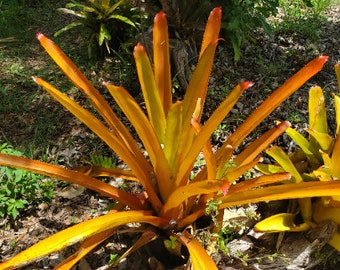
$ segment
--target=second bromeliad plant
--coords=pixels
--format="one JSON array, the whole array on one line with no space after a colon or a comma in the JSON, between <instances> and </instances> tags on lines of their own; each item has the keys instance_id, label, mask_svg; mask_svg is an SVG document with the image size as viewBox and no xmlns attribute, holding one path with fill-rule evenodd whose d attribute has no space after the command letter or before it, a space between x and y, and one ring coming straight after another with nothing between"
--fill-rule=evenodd
<instances>
[{"instance_id":1,"label":"second bromeliad plant","mask_svg":"<svg viewBox=\"0 0 340 270\"><path fill-rule=\"evenodd\" d=\"M212 133L227 115L244 90L251 86L252 82L243 82L236 86L205 123L201 126L200 121L206 96L208 83L217 44L222 13L220 8L215 8L210 14L203 39L198 62L183 100L172 102L168 35L166 16L162 11L155 17L153 35L153 54L154 64L153 68L141 43L136 45L134 53L138 74L146 106L147 115L124 88L106 83L108 90L134 127L148 154L146 158L135 140L101 95L62 51L41 33L37 33L37 38L48 53L70 79L88 98L103 120L101 120L67 96L40 78L34 78L35 82L45 88L50 94L101 138L128 166L130 170L123 170L93 166L90 170L79 168L73 170L42 162L14 156L0 154L0 164L32 171L84 186L119 202L116 208L105 215L74 225L43 240L1 264L0 269L11 269L16 268L77 242L83 241L77 252L55 268L68 269L94 248L113 234L119 226L133 222L148 224L140 238L125 255L161 235L166 235L188 248L191 263L194 269L218 269L213 261L198 241L194 239L188 228L205 214L208 200L215 199L221 202L218 206L220 210L229 206L263 201L320 196L340 196L340 181L306 182L285 184L281 182L290 178L290 173L280 173L267 175L236 183L236 180L261 160L259 155L269 144L289 127L289 122L283 122L268 131L234 157L234 151L258 124L305 82L319 71L328 59L324 56L319 57L309 63L272 94L244 121L217 151L213 152L209 140ZM138 194L132 194L97 179L103 176L123 177L129 180L139 182L144 191ZM201 151L204 155L206 164L194 178L190 177L196 159ZM232 160L233 166L227 166Z\"/></svg>"}]
</instances>

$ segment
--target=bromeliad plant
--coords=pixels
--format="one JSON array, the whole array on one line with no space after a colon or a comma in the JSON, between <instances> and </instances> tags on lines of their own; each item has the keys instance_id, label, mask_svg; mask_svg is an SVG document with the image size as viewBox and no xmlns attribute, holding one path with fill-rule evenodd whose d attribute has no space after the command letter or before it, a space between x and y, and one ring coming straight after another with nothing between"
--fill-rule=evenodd
<instances>
[{"instance_id":1,"label":"bromeliad plant","mask_svg":"<svg viewBox=\"0 0 340 270\"><path fill-rule=\"evenodd\" d=\"M148 155L146 158L135 140L101 95L62 51L50 40L40 33L37 34L38 40L52 58L79 89L86 95L93 106L101 116L101 120L44 80L35 77L34 81L46 89L50 94L101 138L128 166L129 170L98 167L70 169L34 160L2 154L0 156L0 164L28 170L80 185L100 193L119 202L116 208L106 214L70 227L43 240L1 264L0 269L11 269L16 268L77 242L83 241L77 252L55 268L67 270L95 247L113 234L119 226L130 223L148 224L143 230L141 237L122 257L161 235L167 235L171 240L171 245L168 240L165 245L175 253L180 250L174 243L182 244L188 249L193 269L217 269L211 258L190 231L191 225L206 213L207 202L216 199L220 210L229 206L254 202L328 195L340 197L340 182L332 181L313 183L296 183L271 186L270 184L289 179L290 173L282 173L262 176L237 183L235 181L262 159L258 155L276 138L289 127L289 122L283 122L268 131L234 157L233 151L254 128L280 104L306 81L320 70L327 60L324 56L316 58L305 66L263 102L236 130L227 140L220 149L214 152L209 141L210 136L229 112L244 90L250 87L253 83L243 82L236 86L206 122L202 126L200 122L219 32L222 13L220 8L215 8L210 14L206 27L196 69L193 74L183 100L173 102L171 93L171 79L167 25L166 17L163 11L157 14L154 21L153 38L153 69L143 46L139 43L135 48L134 55L138 74L145 102L147 115L139 106L125 88L105 83L108 90L134 127ZM143 193L133 194L96 179L103 176L121 177L138 182L143 188ZM195 177L190 177L195 161L201 151L204 155L206 164ZM226 166L232 162L233 166Z\"/></svg>"},{"instance_id":2,"label":"bromeliad plant","mask_svg":"<svg viewBox=\"0 0 340 270\"><path fill-rule=\"evenodd\" d=\"M310 89L309 96L309 128L306 130L309 135L309 140L292 128L288 128L286 132L296 143L300 148L288 156L281 148L275 146L265 151L278 162L274 165L269 165L259 164L258 167L262 172L266 174L282 172L287 172L291 173L293 182L308 182L316 184L316 181L327 182L337 182L340 178L340 97L334 94L334 99L336 123L335 138L329 133L324 95L320 87L316 86ZM255 226L255 229L259 231L279 232L286 231L303 231L308 229L325 220L332 220L338 225L338 229L334 233L332 238L329 243L340 252L340 197L329 194L312 202L311 198L303 198L298 201L299 209L294 213L283 213L272 216L262 221ZM337 63L335 68L340 93L340 67ZM304 222L300 224L294 224L295 217L299 214L303 217Z\"/></svg>"},{"instance_id":3,"label":"bromeliad plant","mask_svg":"<svg viewBox=\"0 0 340 270\"><path fill-rule=\"evenodd\" d=\"M109 43L111 39L117 35L119 31L124 32L120 26L119 28L119 22L120 22L133 28L137 27L133 19L139 14L130 7L127 0L111 1L113 0L87 0L87 3L83 3L75 1L66 4L66 8L59 8L58 11L75 16L79 19L71 23L59 30L54 34L55 37L73 28L80 26L88 28L91 32L89 39L88 51L91 56L91 49L92 43L96 38L99 47L105 46L109 54L110 52L110 48ZM123 15L124 13L129 14L129 17Z\"/></svg>"}]
</instances>

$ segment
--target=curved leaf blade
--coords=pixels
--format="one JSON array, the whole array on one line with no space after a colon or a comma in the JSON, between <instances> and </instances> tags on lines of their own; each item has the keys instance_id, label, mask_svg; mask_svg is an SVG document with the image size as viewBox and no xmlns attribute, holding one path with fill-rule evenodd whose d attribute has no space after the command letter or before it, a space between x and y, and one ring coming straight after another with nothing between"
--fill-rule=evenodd
<instances>
[{"instance_id":1,"label":"curved leaf blade","mask_svg":"<svg viewBox=\"0 0 340 270\"><path fill-rule=\"evenodd\" d=\"M234 148L238 146L254 129L256 127L276 108L292 94L308 80L321 70L324 65L329 58L326 56L320 56L315 59L311 61L301 69L275 91L248 117L226 141L221 148L222 149L228 145L230 145ZM221 150L217 152L218 156L221 155Z\"/></svg>"},{"instance_id":2,"label":"curved leaf blade","mask_svg":"<svg viewBox=\"0 0 340 270\"><path fill-rule=\"evenodd\" d=\"M134 55L136 64L137 71L142 90L147 111L149 119L153 126L157 135L159 141L163 144L166 124L165 111L164 113L163 104L156 83L154 74L151 65L150 61L144 48L139 42L135 47L134 51Z\"/></svg>"},{"instance_id":3,"label":"curved leaf blade","mask_svg":"<svg viewBox=\"0 0 340 270\"><path fill-rule=\"evenodd\" d=\"M153 40L153 48L154 70L155 78L161 100L163 105L165 116L167 116L169 110L172 103L172 91L170 63L170 59L168 31L168 27L165 12L161 11L154 17Z\"/></svg>"},{"instance_id":4,"label":"curved leaf blade","mask_svg":"<svg viewBox=\"0 0 340 270\"><path fill-rule=\"evenodd\" d=\"M210 194L228 188L230 184L226 181L220 180L204 180L206 181L201 181L188 184L189 185L179 187L171 193L168 199L164 205L162 209L162 213L165 213L164 217L170 210L175 208L181 204L182 202L191 197L197 195Z\"/></svg>"},{"instance_id":5,"label":"curved leaf blade","mask_svg":"<svg viewBox=\"0 0 340 270\"><path fill-rule=\"evenodd\" d=\"M184 231L184 232L178 235L179 234L174 234L172 235L181 242L187 247L192 261L193 267L194 270L217 270L217 267L212 259L207 253L205 250L195 238L186 231Z\"/></svg>"},{"instance_id":6,"label":"curved leaf blade","mask_svg":"<svg viewBox=\"0 0 340 270\"><path fill-rule=\"evenodd\" d=\"M163 227L168 224L167 220L158 217L152 216L149 211L127 211L125 212L120 212L110 213L81 223L68 228L53 235L39 242L8 260L0 264L0 269L19 267L49 254L60 250L65 247L94 235L118 226L135 222L148 223L157 227Z\"/></svg>"},{"instance_id":7,"label":"curved leaf blade","mask_svg":"<svg viewBox=\"0 0 340 270\"><path fill-rule=\"evenodd\" d=\"M7 166L27 170L36 173L66 181L70 183L74 183L95 191L109 197L117 200L135 209L144 209L145 207L136 197L130 194L123 190L114 187L108 184L97 179L73 170L68 169L58 166L39 161L26 158L3 154L0 153L0 165Z\"/></svg>"}]
</instances>

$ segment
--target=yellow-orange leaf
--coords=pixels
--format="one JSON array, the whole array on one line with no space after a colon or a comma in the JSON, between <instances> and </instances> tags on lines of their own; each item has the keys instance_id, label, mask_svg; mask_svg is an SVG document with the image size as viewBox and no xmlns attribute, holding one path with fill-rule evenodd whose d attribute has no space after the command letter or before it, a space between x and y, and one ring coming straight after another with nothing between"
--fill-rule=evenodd
<instances>
[{"instance_id":1,"label":"yellow-orange leaf","mask_svg":"<svg viewBox=\"0 0 340 270\"><path fill-rule=\"evenodd\" d=\"M199 57L200 59L203 54L203 53L210 43L218 39L221 25L222 12L222 8L220 7L215 7L211 12L206 25L200 52Z\"/></svg>"},{"instance_id":2,"label":"yellow-orange leaf","mask_svg":"<svg viewBox=\"0 0 340 270\"><path fill-rule=\"evenodd\" d=\"M231 206L250 203L255 203L265 201L302 198L314 197L333 196L340 196L340 181L328 181L324 182L304 182L291 184L287 184L276 186L265 187L260 189L253 190L249 190L245 192L237 193L232 192L231 188L228 193L225 197L221 198L222 204L218 206L222 209Z\"/></svg>"},{"instance_id":3,"label":"yellow-orange leaf","mask_svg":"<svg viewBox=\"0 0 340 270\"><path fill-rule=\"evenodd\" d=\"M248 136L253 129L258 126L261 121L265 118L276 108L285 100L291 95L301 86L309 79L319 72L328 59L328 56L320 56L315 59L311 61L301 69L294 75L276 90L247 118L227 140L221 148L222 149L227 145L231 145L233 147L237 147L243 140L247 136ZM219 156L222 150L217 152Z\"/></svg>"},{"instance_id":4,"label":"yellow-orange leaf","mask_svg":"<svg viewBox=\"0 0 340 270\"><path fill-rule=\"evenodd\" d=\"M129 132L112 110L110 106L103 97L100 93L91 83L81 72L77 67L62 51L55 43L46 37L41 33L37 33L36 36L39 41L46 51L55 62L70 79L77 87L79 87L88 98L91 103L117 135L132 152L136 152L138 150L138 146L133 139Z\"/></svg>"},{"instance_id":5,"label":"yellow-orange leaf","mask_svg":"<svg viewBox=\"0 0 340 270\"><path fill-rule=\"evenodd\" d=\"M168 27L165 13L161 10L154 18L153 36L154 70L155 77L157 88L158 86L159 95L163 105L165 116L167 116L169 108L172 103L172 94L170 62L169 44L168 35Z\"/></svg>"},{"instance_id":6,"label":"yellow-orange leaf","mask_svg":"<svg viewBox=\"0 0 340 270\"><path fill-rule=\"evenodd\" d=\"M308 105L309 117L309 128L316 131L317 132L324 133L328 133L327 116L325 106L325 101L323 93L321 88L317 86L310 88Z\"/></svg>"},{"instance_id":7,"label":"yellow-orange leaf","mask_svg":"<svg viewBox=\"0 0 340 270\"><path fill-rule=\"evenodd\" d=\"M171 193L168 199L164 205L161 213L166 213L172 209L178 206L184 201L189 198L193 196L213 193L229 187L229 183L227 181L217 180L207 180L203 181L196 182L183 186L179 187Z\"/></svg>"},{"instance_id":8,"label":"yellow-orange leaf","mask_svg":"<svg viewBox=\"0 0 340 270\"><path fill-rule=\"evenodd\" d=\"M41 174L62 180L72 183L77 184L95 191L100 193L104 195L117 200L135 209L143 209L146 207L134 196L121 189L116 188L108 184L97 179L73 170L68 169L58 166L39 161L26 158L3 154L0 153L0 165L6 166L28 170L36 173Z\"/></svg>"},{"instance_id":9,"label":"yellow-orange leaf","mask_svg":"<svg viewBox=\"0 0 340 270\"><path fill-rule=\"evenodd\" d=\"M147 187L145 187L151 201L158 201L155 192L158 188L164 201L167 200L166 199L172 184L171 180L171 172L160 142L156 134L157 133L144 113L137 103L132 97L124 88L106 84L106 86L124 113L128 118L136 130L138 135L142 141L149 156L154 169L153 173L155 174L157 182L153 187L154 190L151 190ZM155 203L159 206L160 202ZM151 182L149 185L151 188Z\"/></svg>"},{"instance_id":10,"label":"yellow-orange leaf","mask_svg":"<svg viewBox=\"0 0 340 270\"><path fill-rule=\"evenodd\" d=\"M289 127L290 127L290 123L288 121L284 121L278 125L268 131L253 142L242 151L233 161L236 164L240 166L249 162L253 161L257 155L258 155L271 143Z\"/></svg>"},{"instance_id":11,"label":"yellow-orange leaf","mask_svg":"<svg viewBox=\"0 0 340 270\"><path fill-rule=\"evenodd\" d=\"M166 124L165 111L164 113L163 105L151 65L150 61L144 48L139 42L135 47L134 51L134 55L136 64L137 71L142 90L149 119L153 126L160 142L163 143Z\"/></svg>"},{"instance_id":12,"label":"yellow-orange leaf","mask_svg":"<svg viewBox=\"0 0 340 270\"><path fill-rule=\"evenodd\" d=\"M254 231L261 232L279 232L292 231L296 232L300 231L304 231L310 228L309 224L304 223L297 225L296 225L294 221L296 216L296 214L288 213L280 213L282 214L277 214L269 217L256 224L254 228Z\"/></svg>"},{"instance_id":13,"label":"yellow-orange leaf","mask_svg":"<svg viewBox=\"0 0 340 270\"><path fill-rule=\"evenodd\" d=\"M77 166L72 168L74 170L90 176L95 177L112 177L121 178L134 181L139 182L139 181L133 173L129 170L124 170L117 168L110 168L99 166Z\"/></svg>"},{"instance_id":14,"label":"yellow-orange leaf","mask_svg":"<svg viewBox=\"0 0 340 270\"><path fill-rule=\"evenodd\" d=\"M277 163L283 167L285 171L291 173L291 174L294 179L294 181L298 183L303 181L302 177L292 162L289 158L289 157L281 148L277 146L274 146L272 147L266 151L267 154L274 158Z\"/></svg>"},{"instance_id":15,"label":"yellow-orange leaf","mask_svg":"<svg viewBox=\"0 0 340 270\"><path fill-rule=\"evenodd\" d=\"M59 251L65 247L78 242L89 237L115 227L134 222L148 223L157 227L163 227L168 224L167 220L158 217L152 216L149 211L128 211L122 212L110 213L81 223L68 228L53 235L39 242L8 260L0 264L0 269L6 269L17 268L37 259L47 255L53 252Z\"/></svg>"},{"instance_id":16,"label":"yellow-orange leaf","mask_svg":"<svg viewBox=\"0 0 340 270\"><path fill-rule=\"evenodd\" d=\"M81 244L77 251L65 260L56 266L54 269L70 269L80 260L101 243L111 236L115 231L115 227L114 229L110 229L94 235L88 238L82 243Z\"/></svg>"},{"instance_id":17,"label":"yellow-orange leaf","mask_svg":"<svg viewBox=\"0 0 340 270\"><path fill-rule=\"evenodd\" d=\"M217 267L212 259L207 253L205 250L195 238L186 231L182 232L184 233L178 234L173 234L174 238L175 237L185 245L188 249L194 270L208 270L206 269L213 270L217 269Z\"/></svg>"}]
</instances>

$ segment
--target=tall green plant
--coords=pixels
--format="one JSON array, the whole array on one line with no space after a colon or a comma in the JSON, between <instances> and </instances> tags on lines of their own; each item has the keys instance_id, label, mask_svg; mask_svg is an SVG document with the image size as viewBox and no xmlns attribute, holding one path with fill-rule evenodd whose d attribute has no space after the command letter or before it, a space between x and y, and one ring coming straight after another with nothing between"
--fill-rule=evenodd
<instances>
[{"instance_id":1,"label":"tall green plant","mask_svg":"<svg viewBox=\"0 0 340 270\"><path fill-rule=\"evenodd\" d=\"M37 38L52 58L77 87L83 92L100 115L100 119L44 80L34 77L34 81L45 88L51 95L93 131L125 162L129 169L107 168L94 166L90 168L71 170L59 166L15 156L0 154L0 165L21 168L84 186L119 202L117 207L105 215L74 225L43 240L1 264L0 269L13 269L79 241L83 241L76 253L57 266L57 269L68 269L99 244L112 235L119 226L133 222L148 224L140 238L120 259L163 233L171 238L165 245L173 252L177 252L181 249L173 245L174 240L188 249L193 269L217 269L212 259L189 231L187 227L206 214L207 203L214 199L219 201L219 209L234 205L261 201L329 195L340 196L340 181L270 185L290 178L290 173L281 173L249 179L243 182L235 181L262 159L258 155L290 125L286 121L272 128L248 146L239 154L234 157L233 152L259 123L307 80L319 71L328 59L324 55L310 62L271 95L242 123L217 152L213 151L209 139L216 128L230 111L244 90L251 86L252 82L243 82L236 86L206 122L202 125L200 121L207 92L208 83L217 44L222 14L221 8L215 8L210 14L203 39L198 62L183 100L173 101L172 93L168 36L166 16L163 12L157 14L154 21L153 36L153 53L154 65L153 68L143 46L139 44L135 47L134 56L147 114L126 90L121 87L105 83L108 90L134 127L149 157L146 157L132 136L101 95L72 62L55 44L41 33L37 33ZM144 192L136 194L114 187L98 179L102 176L118 176L140 183ZM195 161L201 151L204 155L206 164L199 173L191 177ZM227 166L231 161L234 166Z\"/></svg>"},{"instance_id":2,"label":"tall green plant","mask_svg":"<svg viewBox=\"0 0 340 270\"><path fill-rule=\"evenodd\" d=\"M243 44L247 41L256 40L254 29L258 28L262 28L266 34L272 34L272 29L270 24L266 21L268 17L276 15L278 11L279 0L267 0L253 1L229 0L227 1L217 1L217 3L223 7L224 15L222 21L222 28L223 32L222 34L226 41L230 41L234 50L234 60L237 61L241 58L241 49Z\"/></svg>"}]
</instances>

